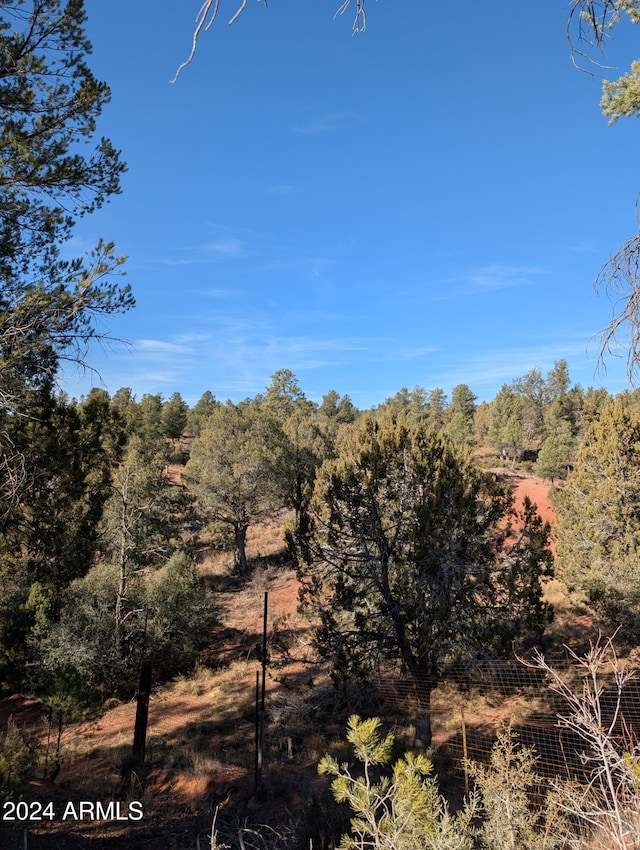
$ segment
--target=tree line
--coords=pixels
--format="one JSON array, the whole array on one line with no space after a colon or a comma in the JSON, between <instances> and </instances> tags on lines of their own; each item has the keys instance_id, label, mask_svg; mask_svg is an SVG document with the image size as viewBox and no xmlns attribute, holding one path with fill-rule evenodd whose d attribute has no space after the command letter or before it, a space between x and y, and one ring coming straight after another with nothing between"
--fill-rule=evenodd
<instances>
[{"instance_id":1,"label":"tree line","mask_svg":"<svg viewBox=\"0 0 640 850\"><path fill-rule=\"evenodd\" d=\"M21 416L5 416L5 434L30 471L2 508L0 568L6 592L0 605L0 669L4 690L30 690L53 700L104 699L134 685L142 653L152 653L158 677L169 677L189 668L205 645L216 602L204 593L193 556L199 542L211 539L233 553L233 569L244 578L251 572L245 545L249 527L280 515L288 550L302 581L304 601L318 619L317 649L332 661L335 680L372 673L386 663L398 664L412 675L423 696L418 741L429 741L429 695L450 664L471 663L479 654L508 652L515 639L531 646L539 641L552 612L543 599L543 581L554 574L547 527L529 502L517 507L509 490L486 466L519 463L565 485L555 491L559 516L557 572L612 625L623 622L631 640L638 633L635 507L640 411L636 392L612 398L604 391L572 387L566 363L559 360L545 377L536 369L504 386L491 402L479 404L467 384L455 387L449 402L443 389L405 388L370 411L358 410L349 397L331 389L318 405L307 398L290 369L276 371L264 392L236 404L220 401L208 390L191 409L179 393L136 396L126 387L111 395L99 388L78 401L52 391L31 408L24 397ZM172 483L167 473L170 462L182 467L182 487ZM493 447L493 461L478 462L478 448Z\"/></svg>"}]
</instances>

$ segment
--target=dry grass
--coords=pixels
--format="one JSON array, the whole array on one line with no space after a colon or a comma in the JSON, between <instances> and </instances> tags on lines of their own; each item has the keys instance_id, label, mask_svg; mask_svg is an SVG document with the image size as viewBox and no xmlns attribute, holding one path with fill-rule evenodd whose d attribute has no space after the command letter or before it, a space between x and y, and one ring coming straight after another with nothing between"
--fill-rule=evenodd
<instances>
[{"instance_id":1,"label":"dry grass","mask_svg":"<svg viewBox=\"0 0 640 850\"><path fill-rule=\"evenodd\" d=\"M247 536L246 552L249 562L255 567L264 568L273 562L278 562L284 560L286 554L282 531L289 514L283 513L258 525L250 526ZM209 538L205 532L201 539L203 545L200 554L200 573L205 577L218 578L229 574L233 566L233 554L231 550L223 551L217 550L209 546Z\"/></svg>"}]
</instances>

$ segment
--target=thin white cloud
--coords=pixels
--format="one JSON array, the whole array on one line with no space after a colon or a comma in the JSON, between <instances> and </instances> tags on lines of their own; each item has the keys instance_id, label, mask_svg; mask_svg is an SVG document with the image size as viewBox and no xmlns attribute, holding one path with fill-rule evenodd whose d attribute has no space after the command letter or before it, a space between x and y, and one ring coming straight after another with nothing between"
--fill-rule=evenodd
<instances>
[{"instance_id":1,"label":"thin white cloud","mask_svg":"<svg viewBox=\"0 0 640 850\"><path fill-rule=\"evenodd\" d=\"M192 258L169 258L171 257L161 257L157 260L160 264L165 265L172 267L176 267L192 265L197 261Z\"/></svg>"},{"instance_id":2,"label":"thin white cloud","mask_svg":"<svg viewBox=\"0 0 640 850\"><path fill-rule=\"evenodd\" d=\"M202 290L198 290L196 294L214 299L220 299L222 300L230 298L236 298L246 294L244 290L237 290L218 288L211 288L213 289Z\"/></svg>"},{"instance_id":3,"label":"thin white cloud","mask_svg":"<svg viewBox=\"0 0 640 850\"><path fill-rule=\"evenodd\" d=\"M134 344L134 348L140 351L151 353L165 354L169 355L184 354L189 354L193 353L193 349L181 343L170 342L165 340L145 339L139 339Z\"/></svg>"},{"instance_id":4,"label":"thin white cloud","mask_svg":"<svg viewBox=\"0 0 640 850\"><path fill-rule=\"evenodd\" d=\"M88 254L96 246L98 239L92 242L89 238L75 234L65 241L62 246L62 254L67 255L77 256L80 254Z\"/></svg>"},{"instance_id":5,"label":"thin white cloud","mask_svg":"<svg viewBox=\"0 0 640 850\"><path fill-rule=\"evenodd\" d=\"M334 132L343 128L352 123L360 121L360 117L357 113L351 112L326 112L310 120L303 124L292 126L292 130L300 135L311 136L323 135Z\"/></svg>"},{"instance_id":6,"label":"thin white cloud","mask_svg":"<svg viewBox=\"0 0 640 850\"><path fill-rule=\"evenodd\" d=\"M484 387L490 387L490 397L495 396L496 386L510 382L533 369L539 368L543 373L549 370L555 362L561 359L568 359L570 371L573 363L582 367L585 360L585 345L586 335L572 334L564 340L549 342L548 344L523 348L496 349L462 357L449 361L447 368L438 370L431 377L441 386L452 386L461 382L466 383L481 395Z\"/></svg>"},{"instance_id":7,"label":"thin white cloud","mask_svg":"<svg viewBox=\"0 0 640 850\"><path fill-rule=\"evenodd\" d=\"M180 370L172 370L152 371L144 370L140 373L139 377L141 381L150 385L159 384L166 384L172 386L172 387L179 383L182 374Z\"/></svg>"},{"instance_id":8,"label":"thin white cloud","mask_svg":"<svg viewBox=\"0 0 640 850\"><path fill-rule=\"evenodd\" d=\"M321 278L326 269L336 265L336 261L321 257L310 257L308 258L284 259L277 259L266 262L260 267L266 271L281 271L299 269L307 269L315 278Z\"/></svg>"},{"instance_id":9,"label":"thin white cloud","mask_svg":"<svg viewBox=\"0 0 640 850\"><path fill-rule=\"evenodd\" d=\"M595 253L599 250L596 246L591 243L587 241L582 241L575 243L568 246L568 250L574 253Z\"/></svg>"},{"instance_id":10,"label":"thin white cloud","mask_svg":"<svg viewBox=\"0 0 640 850\"><path fill-rule=\"evenodd\" d=\"M211 339L211 334L202 332L194 332L190 331L184 333L178 334L173 337L176 344L180 345L198 343Z\"/></svg>"},{"instance_id":11,"label":"thin white cloud","mask_svg":"<svg viewBox=\"0 0 640 850\"><path fill-rule=\"evenodd\" d=\"M422 357L429 354L433 354L441 349L437 346L433 345L427 345L418 347L402 348L398 349L398 355L407 358L415 358Z\"/></svg>"},{"instance_id":12,"label":"thin white cloud","mask_svg":"<svg viewBox=\"0 0 640 850\"><path fill-rule=\"evenodd\" d=\"M499 263L493 263L462 275L456 279L471 285L475 290L484 292L529 285L534 277L546 273L543 268L532 266L516 266Z\"/></svg>"},{"instance_id":13,"label":"thin white cloud","mask_svg":"<svg viewBox=\"0 0 640 850\"><path fill-rule=\"evenodd\" d=\"M277 184L266 187L266 192L270 194L287 195L299 194L302 190L302 189L292 184Z\"/></svg>"},{"instance_id":14,"label":"thin white cloud","mask_svg":"<svg viewBox=\"0 0 640 850\"><path fill-rule=\"evenodd\" d=\"M242 241L236 237L228 236L224 236L215 239L200 246L203 251L207 253L211 253L229 258L234 257L239 257L244 253Z\"/></svg>"}]
</instances>

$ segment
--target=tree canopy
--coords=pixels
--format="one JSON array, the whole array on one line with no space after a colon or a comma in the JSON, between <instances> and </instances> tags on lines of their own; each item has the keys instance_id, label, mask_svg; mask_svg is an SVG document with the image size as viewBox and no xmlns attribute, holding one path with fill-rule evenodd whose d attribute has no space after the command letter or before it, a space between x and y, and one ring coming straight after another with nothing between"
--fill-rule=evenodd
<instances>
[{"instance_id":1,"label":"tree canopy","mask_svg":"<svg viewBox=\"0 0 640 850\"><path fill-rule=\"evenodd\" d=\"M560 576L614 627L624 625L626 638L636 640L640 634L640 622L637 614L640 597L640 529L637 524L640 511L640 420L626 410L622 399L609 404L589 426L575 456L573 470L557 497L559 518L558 541L558 567Z\"/></svg>"},{"instance_id":2,"label":"tree canopy","mask_svg":"<svg viewBox=\"0 0 640 850\"><path fill-rule=\"evenodd\" d=\"M110 95L107 85L96 80L85 62L91 49L83 30L85 15L82 0L70 0L65 6L58 0L3 0L0 26L0 257L0 465L5 484L2 494L5 509L16 499L23 480L24 455L15 450L13 433L19 417L30 415L52 395L60 357L84 364L88 341L105 336L95 321L96 317L128 309L134 304L130 288L117 280L123 259L117 256L113 244L101 240L87 256L63 260L61 250L78 218L94 211L120 190L120 178L125 167L116 148L106 139L93 141L97 120Z\"/></svg>"},{"instance_id":3,"label":"tree canopy","mask_svg":"<svg viewBox=\"0 0 640 850\"><path fill-rule=\"evenodd\" d=\"M522 515L517 517L510 492L489 475L481 474L463 451L421 422L411 425L404 417L388 416L379 421L365 415L339 437L338 458L324 462L318 473L311 507L312 531L303 548L308 566L303 569L304 596L322 620L317 639L322 653L333 660L336 675L373 671L383 658L399 660L416 684L420 703L416 726L416 740L430 744L429 695L447 663L474 658L476 653L498 651L517 634L543 627L546 611L539 579L551 571L551 556L547 548L548 527L542 524L532 505L526 502Z\"/></svg>"},{"instance_id":4,"label":"tree canopy","mask_svg":"<svg viewBox=\"0 0 640 850\"><path fill-rule=\"evenodd\" d=\"M109 336L95 319L130 308L134 303L130 288L120 282L122 261L112 244L101 239L86 255L69 259L69 238L78 219L95 211L120 191L120 178L125 169L119 152L107 138L96 138L97 122L111 95L106 84L96 80L87 63L91 48L84 31L85 13L82 0L1 0L0 45L0 571L5 591L0 619L0 674L18 678L23 671L28 637L58 616L66 587L92 567L100 534L100 519L108 495L112 466L118 462L124 436L106 393L93 392L79 405L55 391L60 362L65 358L85 366L89 341Z\"/></svg>"},{"instance_id":5,"label":"tree canopy","mask_svg":"<svg viewBox=\"0 0 640 850\"><path fill-rule=\"evenodd\" d=\"M99 208L108 198L120 191L120 178L125 168L119 153L105 137L92 144L98 117L111 96L107 85L96 80L85 62L91 48L83 30L85 15L82 0L70 0L64 7L59 0L4 0L0 30L0 201L2 208L2 228L0 234L0 272L2 279L0 349L5 369L21 359L29 378L43 371L47 354L69 354L97 333L93 321L94 314L126 309L133 304L130 289L109 280L122 261L115 256L113 245L101 241L89 257L62 261L60 251L78 218ZM89 153L83 154L79 143L90 143Z\"/></svg>"},{"instance_id":6,"label":"tree canopy","mask_svg":"<svg viewBox=\"0 0 640 850\"><path fill-rule=\"evenodd\" d=\"M279 423L258 405L243 407L227 404L216 407L205 421L200 434L193 444L189 461L185 468L184 479L198 500L199 508L204 515L231 528L234 536L234 567L242 575L249 573L245 548L246 536L249 526L261 521L279 509L283 503L280 474L280 463L283 451L283 437Z\"/></svg>"}]
</instances>

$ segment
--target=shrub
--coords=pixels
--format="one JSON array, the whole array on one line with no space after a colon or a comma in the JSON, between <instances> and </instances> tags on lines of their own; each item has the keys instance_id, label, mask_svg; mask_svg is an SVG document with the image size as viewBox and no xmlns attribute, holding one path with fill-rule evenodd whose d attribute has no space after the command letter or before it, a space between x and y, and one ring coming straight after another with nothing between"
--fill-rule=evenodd
<instances>
[{"instance_id":1,"label":"shrub","mask_svg":"<svg viewBox=\"0 0 640 850\"><path fill-rule=\"evenodd\" d=\"M36 741L24 739L14 722L10 719L6 734L0 738L0 798L7 800L15 795L20 785L32 775L36 768L38 747Z\"/></svg>"},{"instance_id":2,"label":"shrub","mask_svg":"<svg viewBox=\"0 0 640 850\"><path fill-rule=\"evenodd\" d=\"M393 765L390 776L383 775L375 779L378 769L387 767L391 761L394 739L391 733L382 739L379 718L364 720L354 714L349 720L347 738L354 748L356 756L362 764L362 775L353 775L347 763L339 765L333 757L326 755L319 765L319 772L337 777L332 781L332 789L337 803L347 802L355 814L351 819L351 835L344 835L340 846L344 850L412 850L419 847L428 850L472 850L474 843L474 831L471 822L477 810L477 798L473 795L461 811L454 815L449 812L446 802L439 793L430 762L423 754L407 753Z\"/></svg>"}]
</instances>

